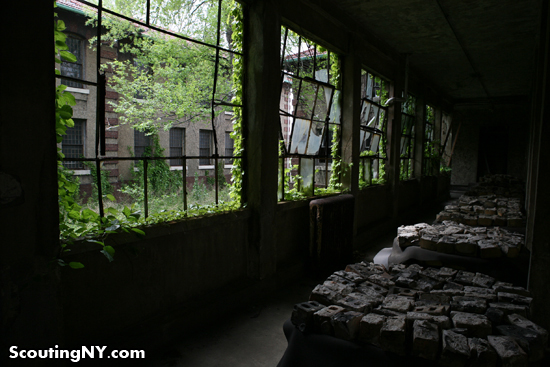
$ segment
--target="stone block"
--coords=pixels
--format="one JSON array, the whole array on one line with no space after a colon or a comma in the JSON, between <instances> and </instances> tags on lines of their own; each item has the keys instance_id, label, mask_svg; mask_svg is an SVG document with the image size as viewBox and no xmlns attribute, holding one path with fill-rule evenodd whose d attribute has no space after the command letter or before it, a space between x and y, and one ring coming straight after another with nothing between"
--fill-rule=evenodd
<instances>
[{"instance_id":1,"label":"stone block","mask_svg":"<svg viewBox=\"0 0 550 367\"><path fill-rule=\"evenodd\" d=\"M496 293L502 292L516 294L527 297L530 297L531 295L529 291L522 287L515 287L508 283L496 283L494 287L493 287Z\"/></svg>"},{"instance_id":2,"label":"stone block","mask_svg":"<svg viewBox=\"0 0 550 367\"><path fill-rule=\"evenodd\" d=\"M507 222L508 222L506 217L504 216L500 216L497 212L497 215L493 217L494 219L493 224L496 226L507 226Z\"/></svg>"},{"instance_id":3,"label":"stone block","mask_svg":"<svg viewBox=\"0 0 550 367\"><path fill-rule=\"evenodd\" d=\"M379 286L387 289L394 286L396 284L387 277L382 274L374 274L370 276L369 275L368 281L375 284Z\"/></svg>"},{"instance_id":4,"label":"stone block","mask_svg":"<svg viewBox=\"0 0 550 367\"><path fill-rule=\"evenodd\" d=\"M464 286L463 290L464 290L465 293L471 293L489 295L496 295L495 289L491 288L487 288L476 286Z\"/></svg>"},{"instance_id":5,"label":"stone block","mask_svg":"<svg viewBox=\"0 0 550 367\"><path fill-rule=\"evenodd\" d=\"M447 267L441 267L438 272L438 276L446 280L448 280L456 275L458 271L454 269Z\"/></svg>"},{"instance_id":6,"label":"stone block","mask_svg":"<svg viewBox=\"0 0 550 367\"><path fill-rule=\"evenodd\" d=\"M437 280L432 277L429 277L421 275L420 276L416 282L416 284L411 285L412 288L423 292L429 292L435 289L442 289L443 286L445 282L442 280Z\"/></svg>"},{"instance_id":7,"label":"stone block","mask_svg":"<svg viewBox=\"0 0 550 367\"><path fill-rule=\"evenodd\" d=\"M400 287L407 288L415 288L416 286L416 280L411 278L407 278L402 276L400 276L395 280L395 284Z\"/></svg>"},{"instance_id":8,"label":"stone block","mask_svg":"<svg viewBox=\"0 0 550 367\"><path fill-rule=\"evenodd\" d=\"M395 287L390 288L388 292L388 295L394 295L404 297L408 297L412 299L415 299L418 293L418 291L412 289L394 286Z\"/></svg>"},{"instance_id":9,"label":"stone block","mask_svg":"<svg viewBox=\"0 0 550 367\"><path fill-rule=\"evenodd\" d=\"M455 248L456 240L454 237L450 236L442 236L444 237L440 238L436 245L436 251L439 252L449 254L454 254L455 252Z\"/></svg>"},{"instance_id":10,"label":"stone block","mask_svg":"<svg viewBox=\"0 0 550 367\"><path fill-rule=\"evenodd\" d=\"M406 355L407 347L406 328L406 324L405 317L387 317L380 331L380 344L382 348L387 351L395 353L401 355Z\"/></svg>"},{"instance_id":11,"label":"stone block","mask_svg":"<svg viewBox=\"0 0 550 367\"><path fill-rule=\"evenodd\" d=\"M331 274L323 283L323 285L325 285L329 287L341 287L339 286L349 287L353 288L356 284L347 279L338 276L334 274Z\"/></svg>"},{"instance_id":12,"label":"stone block","mask_svg":"<svg viewBox=\"0 0 550 367\"><path fill-rule=\"evenodd\" d=\"M330 280L326 280L323 284L325 287L341 295L342 296L344 296L352 292L354 288L353 284L352 284L348 281L338 277L335 278L340 278L336 281ZM346 284L342 283L345 282Z\"/></svg>"},{"instance_id":13,"label":"stone block","mask_svg":"<svg viewBox=\"0 0 550 367\"><path fill-rule=\"evenodd\" d=\"M434 251L438 250L436 245L439 239L437 236L429 235L422 235L419 240L419 246L424 249Z\"/></svg>"},{"instance_id":14,"label":"stone block","mask_svg":"<svg viewBox=\"0 0 550 367\"><path fill-rule=\"evenodd\" d=\"M342 298L342 295L331 289L323 285L317 285L313 290L310 296L309 301L315 301L321 304L328 305L336 304L335 303Z\"/></svg>"},{"instance_id":15,"label":"stone block","mask_svg":"<svg viewBox=\"0 0 550 367\"><path fill-rule=\"evenodd\" d=\"M538 332L541 335L543 344L545 348L548 346L548 336L549 334L547 330L531 321L525 317L518 314L508 314L505 318L509 324L514 325L531 330Z\"/></svg>"},{"instance_id":16,"label":"stone block","mask_svg":"<svg viewBox=\"0 0 550 367\"><path fill-rule=\"evenodd\" d=\"M473 285L478 287L485 288L489 288L495 283L495 279L487 275L481 273L477 273L472 281Z\"/></svg>"},{"instance_id":17,"label":"stone block","mask_svg":"<svg viewBox=\"0 0 550 367\"><path fill-rule=\"evenodd\" d=\"M413 324L413 332L412 351L413 355L430 360L436 360L439 352L439 329L437 325L425 320L415 320Z\"/></svg>"},{"instance_id":18,"label":"stone block","mask_svg":"<svg viewBox=\"0 0 550 367\"><path fill-rule=\"evenodd\" d=\"M359 312L351 311L346 311L335 314L332 318L332 321L334 333L334 336L341 339L350 341L356 339L359 331L360 322L363 316L363 314Z\"/></svg>"},{"instance_id":19,"label":"stone block","mask_svg":"<svg viewBox=\"0 0 550 367\"><path fill-rule=\"evenodd\" d=\"M359 312L364 313L370 312L370 311L375 305L375 301L370 299L369 297L363 294L359 293L351 293L336 303L347 310Z\"/></svg>"},{"instance_id":20,"label":"stone block","mask_svg":"<svg viewBox=\"0 0 550 367\"><path fill-rule=\"evenodd\" d=\"M463 218L463 222L465 225L472 226L476 226L478 222L478 220L477 216L473 215L464 215Z\"/></svg>"},{"instance_id":21,"label":"stone block","mask_svg":"<svg viewBox=\"0 0 550 367\"><path fill-rule=\"evenodd\" d=\"M487 306L487 302L483 299L473 297L459 296L455 296L451 302L451 309L452 311L473 313L482 314L486 313Z\"/></svg>"},{"instance_id":22,"label":"stone block","mask_svg":"<svg viewBox=\"0 0 550 367\"><path fill-rule=\"evenodd\" d=\"M451 308L447 305L427 305L425 306L415 306L413 310L413 312L421 313L425 313L431 315L437 316L448 315Z\"/></svg>"},{"instance_id":23,"label":"stone block","mask_svg":"<svg viewBox=\"0 0 550 367\"><path fill-rule=\"evenodd\" d=\"M345 271L341 271L343 270L332 273L335 275L343 278L356 284L360 283L366 280L367 277L363 276L360 275L354 272Z\"/></svg>"},{"instance_id":24,"label":"stone block","mask_svg":"<svg viewBox=\"0 0 550 367\"><path fill-rule=\"evenodd\" d=\"M520 247L516 245L506 242L499 242L499 246L501 247L501 251L509 258L515 258L519 255L520 251Z\"/></svg>"},{"instance_id":25,"label":"stone block","mask_svg":"<svg viewBox=\"0 0 550 367\"><path fill-rule=\"evenodd\" d=\"M324 308L314 313L313 318L314 325L314 329L318 331L319 333L329 335L333 335L332 317L337 314L345 311L343 307L332 305Z\"/></svg>"},{"instance_id":26,"label":"stone block","mask_svg":"<svg viewBox=\"0 0 550 367\"><path fill-rule=\"evenodd\" d=\"M441 355L439 361L439 365L447 367L462 367L466 365L470 357L470 350L467 337L449 330L442 330L442 346Z\"/></svg>"},{"instance_id":27,"label":"stone block","mask_svg":"<svg viewBox=\"0 0 550 367\"><path fill-rule=\"evenodd\" d=\"M507 226L510 227L522 227L524 226L523 219L520 217L514 217L508 216L507 221Z\"/></svg>"},{"instance_id":28,"label":"stone block","mask_svg":"<svg viewBox=\"0 0 550 367\"><path fill-rule=\"evenodd\" d=\"M368 267L361 263L357 263L353 264L350 264L346 266L345 271L348 272L353 272L366 279L369 276L375 273L372 269Z\"/></svg>"},{"instance_id":29,"label":"stone block","mask_svg":"<svg viewBox=\"0 0 550 367\"><path fill-rule=\"evenodd\" d=\"M325 306L315 301L308 301L310 302L305 302L294 305L294 308L291 317L291 321L294 325L299 326L303 325L302 328L308 328L313 327L313 317L314 313L325 307Z\"/></svg>"},{"instance_id":30,"label":"stone block","mask_svg":"<svg viewBox=\"0 0 550 367\"><path fill-rule=\"evenodd\" d=\"M446 305L450 304L450 302L451 298L449 296L442 294L424 293L420 293L417 300L426 302L426 304L437 305Z\"/></svg>"},{"instance_id":31,"label":"stone block","mask_svg":"<svg viewBox=\"0 0 550 367\"><path fill-rule=\"evenodd\" d=\"M484 315L461 312L454 312L451 316L452 321L454 326L458 328L464 328L468 330L468 337L472 337L485 338L492 333L492 325L489 319Z\"/></svg>"},{"instance_id":32,"label":"stone block","mask_svg":"<svg viewBox=\"0 0 550 367\"><path fill-rule=\"evenodd\" d=\"M402 317L406 316L405 314L400 312L384 308L383 309L381 305L377 307L373 309L372 308L372 313L389 317Z\"/></svg>"},{"instance_id":33,"label":"stone block","mask_svg":"<svg viewBox=\"0 0 550 367\"><path fill-rule=\"evenodd\" d=\"M482 241L478 241L479 253L481 258L497 258L502 256L502 250L501 250L499 245L493 240L480 240Z\"/></svg>"},{"instance_id":34,"label":"stone block","mask_svg":"<svg viewBox=\"0 0 550 367\"><path fill-rule=\"evenodd\" d=\"M473 280L475 276L475 273L459 270L454 279L455 282L460 284L467 285L472 285Z\"/></svg>"},{"instance_id":35,"label":"stone block","mask_svg":"<svg viewBox=\"0 0 550 367\"><path fill-rule=\"evenodd\" d=\"M455 282L449 281L448 281L444 284L443 289L444 290L458 290L463 291L464 289L464 285Z\"/></svg>"},{"instance_id":36,"label":"stone block","mask_svg":"<svg viewBox=\"0 0 550 367\"><path fill-rule=\"evenodd\" d=\"M493 224L493 216L486 215L482 214L481 213L478 217L478 219L477 224L480 226L492 226Z\"/></svg>"},{"instance_id":37,"label":"stone block","mask_svg":"<svg viewBox=\"0 0 550 367\"><path fill-rule=\"evenodd\" d=\"M498 302L516 304L530 306L533 299L534 298L528 297L527 297L516 294L504 292L499 292L497 293L498 297Z\"/></svg>"},{"instance_id":38,"label":"stone block","mask_svg":"<svg viewBox=\"0 0 550 367\"><path fill-rule=\"evenodd\" d=\"M409 297L404 297L393 295L388 295L385 299L381 306L381 308L394 311L401 313L406 313L407 311L411 310L414 304L414 300Z\"/></svg>"},{"instance_id":39,"label":"stone block","mask_svg":"<svg viewBox=\"0 0 550 367\"><path fill-rule=\"evenodd\" d=\"M506 303L496 302L494 303L489 303L489 307L491 307L499 309L504 312L505 315L517 314L527 318L529 313L529 307L524 305L517 305L509 303Z\"/></svg>"},{"instance_id":40,"label":"stone block","mask_svg":"<svg viewBox=\"0 0 550 367\"><path fill-rule=\"evenodd\" d=\"M514 340L513 338L504 336L498 336L490 335L487 339L489 343L493 348L496 352L501 363L503 367L528 367L528 358L526 354Z\"/></svg>"},{"instance_id":41,"label":"stone block","mask_svg":"<svg viewBox=\"0 0 550 367\"><path fill-rule=\"evenodd\" d=\"M386 316L370 313L362 317L360 323L360 327L358 339L362 341L370 343L379 346L380 344L380 331L384 323Z\"/></svg>"},{"instance_id":42,"label":"stone block","mask_svg":"<svg viewBox=\"0 0 550 367\"><path fill-rule=\"evenodd\" d=\"M369 294L373 292L382 296L386 296L388 292L388 288L383 287L377 284L372 283L367 281L366 281L362 283L361 283L356 286L356 290L358 290L362 293Z\"/></svg>"},{"instance_id":43,"label":"stone block","mask_svg":"<svg viewBox=\"0 0 550 367\"><path fill-rule=\"evenodd\" d=\"M468 343L470 350L470 354L471 358L470 365L472 367L495 367L497 363L497 355L494 349L490 346L489 342L485 339L477 338L469 338Z\"/></svg>"},{"instance_id":44,"label":"stone block","mask_svg":"<svg viewBox=\"0 0 550 367\"><path fill-rule=\"evenodd\" d=\"M529 362L537 362L544 358L544 347L542 335L536 331L515 325L500 325L495 328L502 335L512 337L529 357Z\"/></svg>"}]
</instances>

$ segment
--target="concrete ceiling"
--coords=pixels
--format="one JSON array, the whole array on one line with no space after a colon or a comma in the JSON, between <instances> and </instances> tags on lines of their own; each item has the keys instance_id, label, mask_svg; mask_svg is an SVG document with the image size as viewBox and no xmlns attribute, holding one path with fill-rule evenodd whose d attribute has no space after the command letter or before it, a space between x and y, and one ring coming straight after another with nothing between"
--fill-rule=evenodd
<instances>
[{"instance_id":1,"label":"concrete ceiling","mask_svg":"<svg viewBox=\"0 0 550 367\"><path fill-rule=\"evenodd\" d=\"M530 95L541 4L540 0L366 0L331 0L320 2L327 12L327 5L333 6L383 41L399 53L408 54L411 67L427 78L441 90L456 101L465 101L473 99L497 99L506 97Z\"/></svg>"}]
</instances>

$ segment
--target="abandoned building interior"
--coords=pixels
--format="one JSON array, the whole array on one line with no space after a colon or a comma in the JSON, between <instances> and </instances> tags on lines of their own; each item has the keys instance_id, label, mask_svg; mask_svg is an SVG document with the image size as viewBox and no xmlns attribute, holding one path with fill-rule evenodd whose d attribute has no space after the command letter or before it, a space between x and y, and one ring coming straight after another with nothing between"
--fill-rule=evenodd
<instances>
[{"instance_id":1,"label":"abandoned building interior","mask_svg":"<svg viewBox=\"0 0 550 367\"><path fill-rule=\"evenodd\" d=\"M453 192L464 192L488 175L509 175L522 183L520 234L525 234L524 265L512 267L532 295L531 320L550 331L550 225L550 151L545 144L549 126L550 1L434 0L238 0L231 21L242 31L241 48L233 48L220 32L222 7L234 1L206 1L219 7L217 41L189 39L153 23L148 8L171 1L141 0L146 17L123 14L138 26L205 49L205 59L214 74L213 84L204 89L213 97L196 97L197 123L178 115L157 136L166 157L147 158L142 153L155 142L147 133L119 123L124 91L108 83L103 91L98 63L113 63L100 71L112 78L117 57L141 70L122 48L123 40L117 39L116 45L101 42L101 52L88 45L97 28L88 23L83 7L102 18L113 15L109 0L57 0L56 19L50 1L24 1L9 6L3 54L6 59L2 80L0 136L0 295L2 361L13 344L21 349L74 348L84 345L118 345L158 350L171 341L205 327L214 330L219 321L250 305L255 297L282 293L294 283L346 268L346 263L359 262L379 238L396 233L400 225L419 223L424 214L441 208ZM57 149L66 153L64 169L80 178L82 197L94 199L100 217L117 211L106 203L132 197L145 217L158 218L125 232L115 229L102 242L77 239L65 248L60 240L60 213ZM162 160L168 173L185 182L174 195L165 197L193 215L165 216L152 200L155 191L146 174ZM56 88L63 84L76 98L69 140L56 140ZM64 21L77 62L53 65L52 23L58 18ZM160 99L160 106L170 103L176 85L148 97L135 97L148 90L131 91L129 100L139 106ZM215 194L202 212L192 193L208 184ZM241 69L240 82L231 81L230 60ZM139 175L146 187L125 185ZM158 120L167 112L152 109L152 115ZM106 183L93 188L94 174ZM185 105L190 94L174 104ZM223 203L231 192L233 205ZM189 60L179 62L191 71ZM325 212L323 221L311 220ZM36 359L36 365L54 365ZM319 249L332 248L327 256Z\"/></svg>"}]
</instances>

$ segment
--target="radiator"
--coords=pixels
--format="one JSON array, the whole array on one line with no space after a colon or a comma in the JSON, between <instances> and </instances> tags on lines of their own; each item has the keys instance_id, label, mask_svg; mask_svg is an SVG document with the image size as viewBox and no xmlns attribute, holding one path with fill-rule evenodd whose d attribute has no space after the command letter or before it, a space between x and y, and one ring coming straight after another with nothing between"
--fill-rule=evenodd
<instances>
[{"instance_id":1,"label":"radiator","mask_svg":"<svg viewBox=\"0 0 550 367\"><path fill-rule=\"evenodd\" d=\"M314 269L321 273L328 273L342 268L353 261L353 244L354 197L349 194L314 200L310 202L310 239L309 254L313 264Z\"/></svg>"}]
</instances>

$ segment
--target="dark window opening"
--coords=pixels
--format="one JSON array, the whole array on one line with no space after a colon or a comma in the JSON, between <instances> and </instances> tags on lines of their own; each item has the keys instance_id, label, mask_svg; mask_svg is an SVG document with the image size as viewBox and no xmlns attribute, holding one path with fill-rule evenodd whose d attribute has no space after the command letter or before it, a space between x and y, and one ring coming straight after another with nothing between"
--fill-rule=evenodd
<instances>
[{"instance_id":1,"label":"dark window opening","mask_svg":"<svg viewBox=\"0 0 550 367\"><path fill-rule=\"evenodd\" d=\"M66 159L71 158L84 158L84 149L86 120L82 119L73 119L74 123L74 127L68 127L62 142L62 152L65 156ZM83 162L75 161L70 161L64 160L63 165L69 169L84 169Z\"/></svg>"},{"instance_id":2,"label":"dark window opening","mask_svg":"<svg viewBox=\"0 0 550 367\"><path fill-rule=\"evenodd\" d=\"M170 131L169 136L170 152L170 156L174 157L175 156L183 156L185 151L185 128L171 128ZM183 159L172 158L170 161L170 166L183 166Z\"/></svg>"},{"instance_id":3,"label":"dark window opening","mask_svg":"<svg viewBox=\"0 0 550 367\"><path fill-rule=\"evenodd\" d=\"M83 79L83 40L69 35L66 39L66 43L69 49L67 50L70 52L77 58L76 62L71 62L63 61L61 65L61 75L70 77L78 79ZM61 84L65 85L69 87L79 88L83 88L83 84L78 82L73 81L64 79L61 79Z\"/></svg>"},{"instance_id":4,"label":"dark window opening","mask_svg":"<svg viewBox=\"0 0 550 367\"><path fill-rule=\"evenodd\" d=\"M199 165L211 165L211 161L210 157L212 154L212 149L213 137L212 130L199 130L199 157L209 157L207 158L199 158Z\"/></svg>"}]
</instances>

